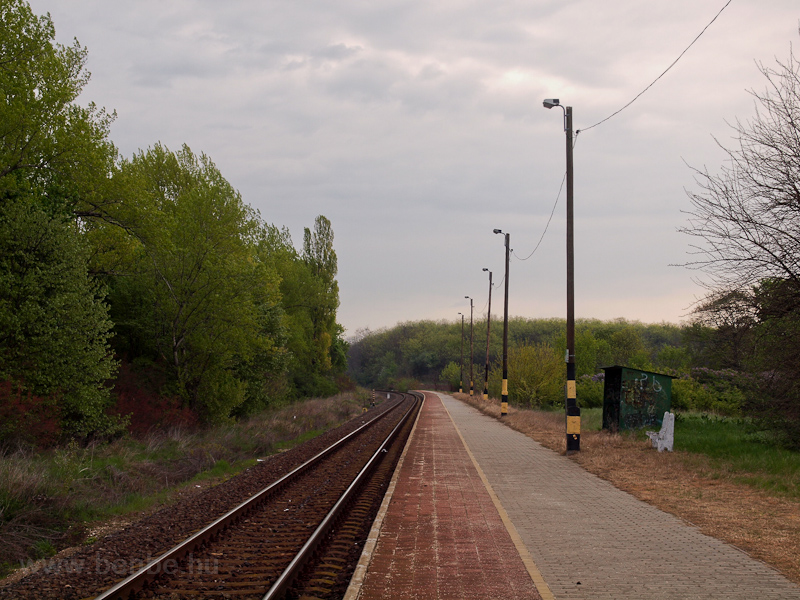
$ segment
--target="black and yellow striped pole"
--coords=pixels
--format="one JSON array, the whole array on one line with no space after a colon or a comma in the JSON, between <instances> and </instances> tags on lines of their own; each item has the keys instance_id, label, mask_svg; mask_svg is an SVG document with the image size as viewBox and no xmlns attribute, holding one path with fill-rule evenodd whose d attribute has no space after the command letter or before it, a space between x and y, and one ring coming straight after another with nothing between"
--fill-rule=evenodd
<instances>
[{"instance_id":1,"label":"black and yellow striped pole","mask_svg":"<svg viewBox=\"0 0 800 600\"><path fill-rule=\"evenodd\" d=\"M488 400L488 390L489 368L490 335L491 315L492 276L492 272L487 268L483 268L483 272L488 272L489 276L489 293L488 300L487 323L486 353L484 386L483 395L484 400Z\"/></svg>"},{"instance_id":2,"label":"black and yellow striped pole","mask_svg":"<svg viewBox=\"0 0 800 600\"><path fill-rule=\"evenodd\" d=\"M573 120L572 107L561 106L558 99L546 99L543 103L544 107L549 109L555 106L560 106L564 112L564 127L566 135L566 152L567 224L567 292L566 355L567 371L565 413L566 423L566 452L569 454L580 451L580 409L577 403L576 382L575 347L574 324L574 243L573 224L574 220L573 209Z\"/></svg>"},{"instance_id":3,"label":"black and yellow striped pole","mask_svg":"<svg viewBox=\"0 0 800 600\"><path fill-rule=\"evenodd\" d=\"M473 398L474 392L474 342L473 311L473 299L466 295L465 298L470 300L470 387L469 396Z\"/></svg>"},{"instance_id":4,"label":"black and yellow striped pole","mask_svg":"<svg viewBox=\"0 0 800 600\"><path fill-rule=\"evenodd\" d=\"M575 346L574 289L574 270L573 199L573 123L572 107L567 106L565 111L567 178L566 184L567 189L567 359L566 429L567 445L567 453L580 452L580 409L577 404L576 381Z\"/></svg>"},{"instance_id":5,"label":"black and yellow striped pole","mask_svg":"<svg viewBox=\"0 0 800 600\"><path fill-rule=\"evenodd\" d=\"M457 314L461 315L461 363L460 361L461 368L459 389L459 393L463 393L463 369L464 352L463 348L464 344L464 314L460 312Z\"/></svg>"},{"instance_id":6,"label":"black and yellow striped pole","mask_svg":"<svg viewBox=\"0 0 800 600\"><path fill-rule=\"evenodd\" d=\"M510 250L510 234L505 232L505 287L504 310L503 347L502 379L501 398L501 417L507 416L508 411L508 310L509 288L509 272ZM503 234L502 230L498 229L493 229L494 234Z\"/></svg>"}]
</instances>

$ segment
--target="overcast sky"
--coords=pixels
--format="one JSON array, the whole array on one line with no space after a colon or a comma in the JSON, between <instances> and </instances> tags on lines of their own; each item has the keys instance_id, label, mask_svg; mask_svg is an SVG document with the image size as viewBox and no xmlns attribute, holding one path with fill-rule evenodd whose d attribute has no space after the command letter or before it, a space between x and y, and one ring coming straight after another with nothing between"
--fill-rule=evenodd
<instances>
[{"instance_id":1,"label":"overcast sky","mask_svg":"<svg viewBox=\"0 0 800 600\"><path fill-rule=\"evenodd\" d=\"M184 144L211 157L224 175L266 221L290 228L296 247L319 213L331 219L339 263L340 320L350 337L362 328L376 329L411 319L459 319L458 311L469 313L468 295L474 297L476 316L486 310L489 268L499 284L504 272L504 240L491 229L510 231L514 255L524 259L533 251L550 217L565 170L563 111L541 107L545 97L573 106L575 129L587 128L625 105L671 64L728 0L463 0L167 0L31 0L35 14L51 13L60 43L75 39L88 48L91 80L80 100L118 111L110 136L125 157L160 141L174 151ZM755 64L785 60L798 37L798 0L734 0L670 72L620 115L579 135L575 149L576 317L681 322L704 289L692 281L698 274L677 265L688 262L690 238L676 230L686 224L687 190L696 189L690 166L717 171L724 158L713 138L731 146L730 122L751 117L755 109L748 89L764 90L765 82ZM536 253L526 261L512 258L509 309L512 316L565 317L565 195L562 191L551 225ZM502 315L502 286L493 292L493 314Z\"/></svg>"}]
</instances>

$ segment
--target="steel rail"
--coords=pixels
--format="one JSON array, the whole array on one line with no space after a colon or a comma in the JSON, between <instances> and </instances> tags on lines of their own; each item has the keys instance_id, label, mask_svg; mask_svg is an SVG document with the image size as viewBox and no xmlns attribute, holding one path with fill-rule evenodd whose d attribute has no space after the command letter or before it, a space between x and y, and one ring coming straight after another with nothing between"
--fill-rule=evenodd
<instances>
[{"instance_id":1,"label":"steel rail","mask_svg":"<svg viewBox=\"0 0 800 600\"><path fill-rule=\"evenodd\" d=\"M260 502L265 500L272 494L279 490L292 479L307 470L351 438L389 414L396 407L392 407L359 427L316 455L238 505L202 529L142 567L137 571L99 595L94 600L128 600L130 595L141 590L145 584L154 579L164 571L163 566L169 560L179 560L199 547L206 541L254 508Z\"/></svg>"},{"instance_id":2,"label":"steel rail","mask_svg":"<svg viewBox=\"0 0 800 600\"><path fill-rule=\"evenodd\" d=\"M400 420L342 495L317 528L269 590L261 600L277 600L285 594L318 545L326 536L348 502L356 492L375 466L388 444L392 442L410 415L420 402L418 394L410 393L417 400L406 412Z\"/></svg>"}]
</instances>

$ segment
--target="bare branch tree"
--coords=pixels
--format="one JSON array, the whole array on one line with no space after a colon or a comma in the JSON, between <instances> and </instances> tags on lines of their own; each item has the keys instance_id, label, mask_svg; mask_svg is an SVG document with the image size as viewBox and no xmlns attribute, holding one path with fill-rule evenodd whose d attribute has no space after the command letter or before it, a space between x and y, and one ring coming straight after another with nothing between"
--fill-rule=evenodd
<instances>
[{"instance_id":1,"label":"bare branch tree","mask_svg":"<svg viewBox=\"0 0 800 600\"><path fill-rule=\"evenodd\" d=\"M758 65L767 82L764 92L750 91L755 100L756 116L745 122L737 120L733 127L737 144L733 149L724 148L728 159L717 175L706 170L694 170L700 192L688 192L694 209L689 214L689 225L681 230L698 240L693 246L696 259L688 265L706 273L709 292L694 311L697 317L714 328L717 348L736 369L746 366L751 373L744 383L748 390L742 409L789 447L800 448L800 272L800 64L790 51L790 58L773 68Z\"/></svg>"},{"instance_id":2,"label":"bare branch tree","mask_svg":"<svg viewBox=\"0 0 800 600\"><path fill-rule=\"evenodd\" d=\"M701 192L688 192L694 208L689 214L689 225L680 230L698 239L692 246L697 259L686 265L705 272L711 278L706 283L713 292L747 291L764 279L780 279L800 288L800 64L791 53L788 62L776 61L777 68L758 67L768 82L764 92L751 91L756 103L756 116L744 123L739 120L732 126L736 133L737 147L728 149L718 142L729 158L718 174L695 169L696 180Z\"/></svg>"}]
</instances>

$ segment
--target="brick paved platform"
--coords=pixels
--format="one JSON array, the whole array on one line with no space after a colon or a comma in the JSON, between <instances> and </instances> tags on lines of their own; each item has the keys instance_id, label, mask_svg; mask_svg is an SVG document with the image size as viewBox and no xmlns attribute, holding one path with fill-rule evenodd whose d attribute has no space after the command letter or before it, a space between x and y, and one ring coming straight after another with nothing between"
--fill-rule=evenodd
<instances>
[{"instance_id":1,"label":"brick paved platform","mask_svg":"<svg viewBox=\"0 0 800 600\"><path fill-rule=\"evenodd\" d=\"M365 551L362 568L357 571L347 597L365 600L393 598L436 599L541 599L531 575L512 537L501 515L439 397L427 392L425 402L397 473L393 491L382 521L373 552Z\"/></svg>"},{"instance_id":2,"label":"brick paved platform","mask_svg":"<svg viewBox=\"0 0 800 600\"><path fill-rule=\"evenodd\" d=\"M382 526L373 535L374 551L367 549L346 598L536 598L538 588L542 598L602 600L761 599L800 600L800 588L760 561L637 499L582 469L576 464L448 395L428 393L416 430L407 447L403 464L396 474L396 486L387 506Z\"/></svg>"},{"instance_id":3,"label":"brick paved platform","mask_svg":"<svg viewBox=\"0 0 800 600\"><path fill-rule=\"evenodd\" d=\"M621 600L664 599L800 599L800 588L767 565L750 557L736 548L701 533L694 527L637 499L584 470L580 466L452 397L442 395L445 406L516 528L555 597L559 599Z\"/></svg>"}]
</instances>

